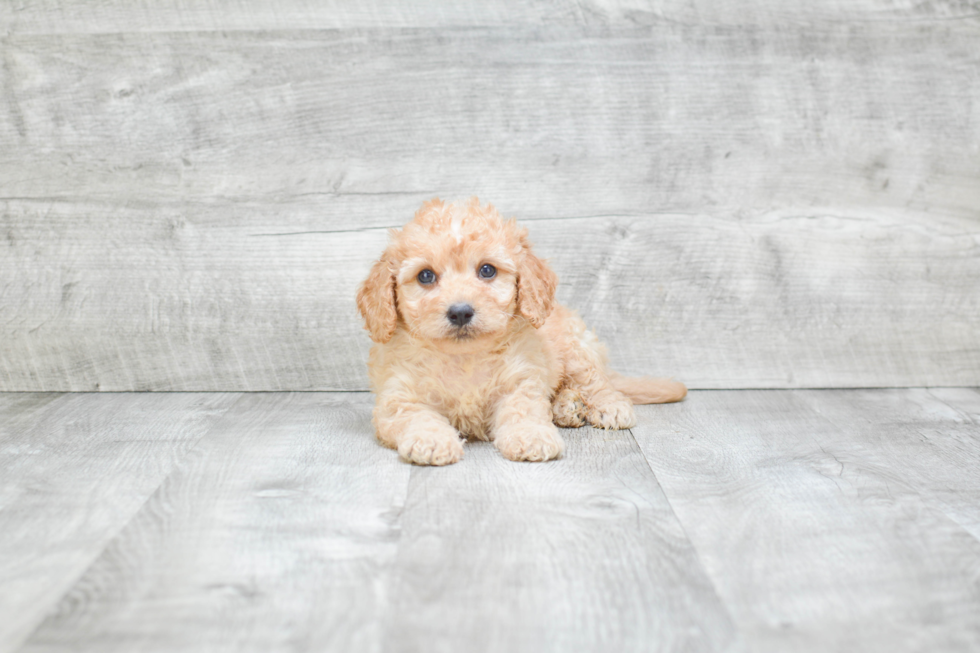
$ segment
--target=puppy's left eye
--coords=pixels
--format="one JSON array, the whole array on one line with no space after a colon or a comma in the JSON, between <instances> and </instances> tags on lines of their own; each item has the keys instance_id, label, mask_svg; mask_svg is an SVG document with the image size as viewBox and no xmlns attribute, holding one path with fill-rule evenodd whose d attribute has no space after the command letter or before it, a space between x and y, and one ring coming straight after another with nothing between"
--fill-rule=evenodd
<instances>
[{"instance_id":1,"label":"puppy's left eye","mask_svg":"<svg viewBox=\"0 0 980 653\"><path fill-rule=\"evenodd\" d=\"M479 269L478 273L480 277L486 279L490 279L494 277L497 272L496 268L492 265L488 264L483 264Z\"/></svg>"}]
</instances>

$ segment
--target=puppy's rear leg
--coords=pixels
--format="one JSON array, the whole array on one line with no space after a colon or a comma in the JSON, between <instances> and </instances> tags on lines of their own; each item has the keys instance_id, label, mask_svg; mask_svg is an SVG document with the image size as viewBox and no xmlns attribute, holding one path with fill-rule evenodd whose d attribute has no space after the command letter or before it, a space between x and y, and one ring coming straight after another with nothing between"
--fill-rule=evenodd
<instances>
[{"instance_id":1,"label":"puppy's rear leg","mask_svg":"<svg viewBox=\"0 0 980 653\"><path fill-rule=\"evenodd\" d=\"M579 390L588 409L586 415L588 422L596 428L611 429L624 429L633 427L637 423L632 401L625 395L612 387L608 380L603 376L585 383Z\"/></svg>"},{"instance_id":2,"label":"puppy's rear leg","mask_svg":"<svg viewBox=\"0 0 980 653\"><path fill-rule=\"evenodd\" d=\"M552 415L553 421L557 426L565 428L576 428L584 426L587 420L588 409L578 391L572 388L565 386L558 391L552 403Z\"/></svg>"},{"instance_id":3,"label":"puppy's rear leg","mask_svg":"<svg viewBox=\"0 0 980 653\"><path fill-rule=\"evenodd\" d=\"M457 462L463 457L463 446L459 433L449 422L447 418L430 407L413 401L396 393L379 395L372 415L378 440L387 447L396 449L405 460L420 465L445 465Z\"/></svg>"},{"instance_id":4,"label":"puppy's rear leg","mask_svg":"<svg viewBox=\"0 0 980 653\"><path fill-rule=\"evenodd\" d=\"M586 332L583 323L579 329L572 327L566 334L564 369L565 375L564 387L556 397L554 406L556 423L563 425L559 420L560 407L567 407L570 397L578 396L585 409L578 413L594 427L608 429L624 429L634 426L636 421L633 403L627 396L614 388L605 372L605 360L603 347L591 332Z\"/></svg>"}]
</instances>

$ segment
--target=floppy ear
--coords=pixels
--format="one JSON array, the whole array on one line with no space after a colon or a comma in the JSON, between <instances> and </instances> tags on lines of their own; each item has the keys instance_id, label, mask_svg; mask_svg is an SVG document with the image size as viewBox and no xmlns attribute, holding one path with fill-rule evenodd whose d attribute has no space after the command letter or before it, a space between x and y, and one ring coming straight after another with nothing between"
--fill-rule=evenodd
<instances>
[{"instance_id":1,"label":"floppy ear","mask_svg":"<svg viewBox=\"0 0 980 653\"><path fill-rule=\"evenodd\" d=\"M536 328L541 327L552 310L557 282L557 276L546 263L531 252L531 245L527 238L527 232L523 230L520 234L520 241L522 248L522 258L518 265L517 276L517 303L520 314L525 318Z\"/></svg>"},{"instance_id":2,"label":"floppy ear","mask_svg":"<svg viewBox=\"0 0 980 653\"><path fill-rule=\"evenodd\" d=\"M397 322L397 313L395 295L395 276L387 250L380 260L376 261L369 274L357 293L357 303L359 311L364 319L372 340L379 343L387 343L394 334Z\"/></svg>"}]
</instances>

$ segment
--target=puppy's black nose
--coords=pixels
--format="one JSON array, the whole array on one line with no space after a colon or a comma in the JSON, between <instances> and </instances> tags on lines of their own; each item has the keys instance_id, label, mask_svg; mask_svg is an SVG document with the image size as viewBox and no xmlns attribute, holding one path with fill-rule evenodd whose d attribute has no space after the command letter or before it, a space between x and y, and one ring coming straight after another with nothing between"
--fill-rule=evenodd
<instances>
[{"instance_id":1,"label":"puppy's black nose","mask_svg":"<svg viewBox=\"0 0 980 653\"><path fill-rule=\"evenodd\" d=\"M473 307L468 304L455 304L450 306L447 312L447 317L449 321L457 327L461 327L469 323L472 319L475 313Z\"/></svg>"}]
</instances>

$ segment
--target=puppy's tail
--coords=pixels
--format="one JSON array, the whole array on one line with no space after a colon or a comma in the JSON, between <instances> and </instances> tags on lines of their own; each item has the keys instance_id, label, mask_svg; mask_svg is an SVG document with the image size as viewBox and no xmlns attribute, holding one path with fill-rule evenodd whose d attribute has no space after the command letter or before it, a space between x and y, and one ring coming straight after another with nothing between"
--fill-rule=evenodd
<instances>
[{"instance_id":1,"label":"puppy's tail","mask_svg":"<svg viewBox=\"0 0 980 653\"><path fill-rule=\"evenodd\" d=\"M646 377L638 378L625 377L610 371L609 378L613 387L631 399L634 404L670 403L680 401L687 395L687 389L685 385L671 379L662 379Z\"/></svg>"}]
</instances>

